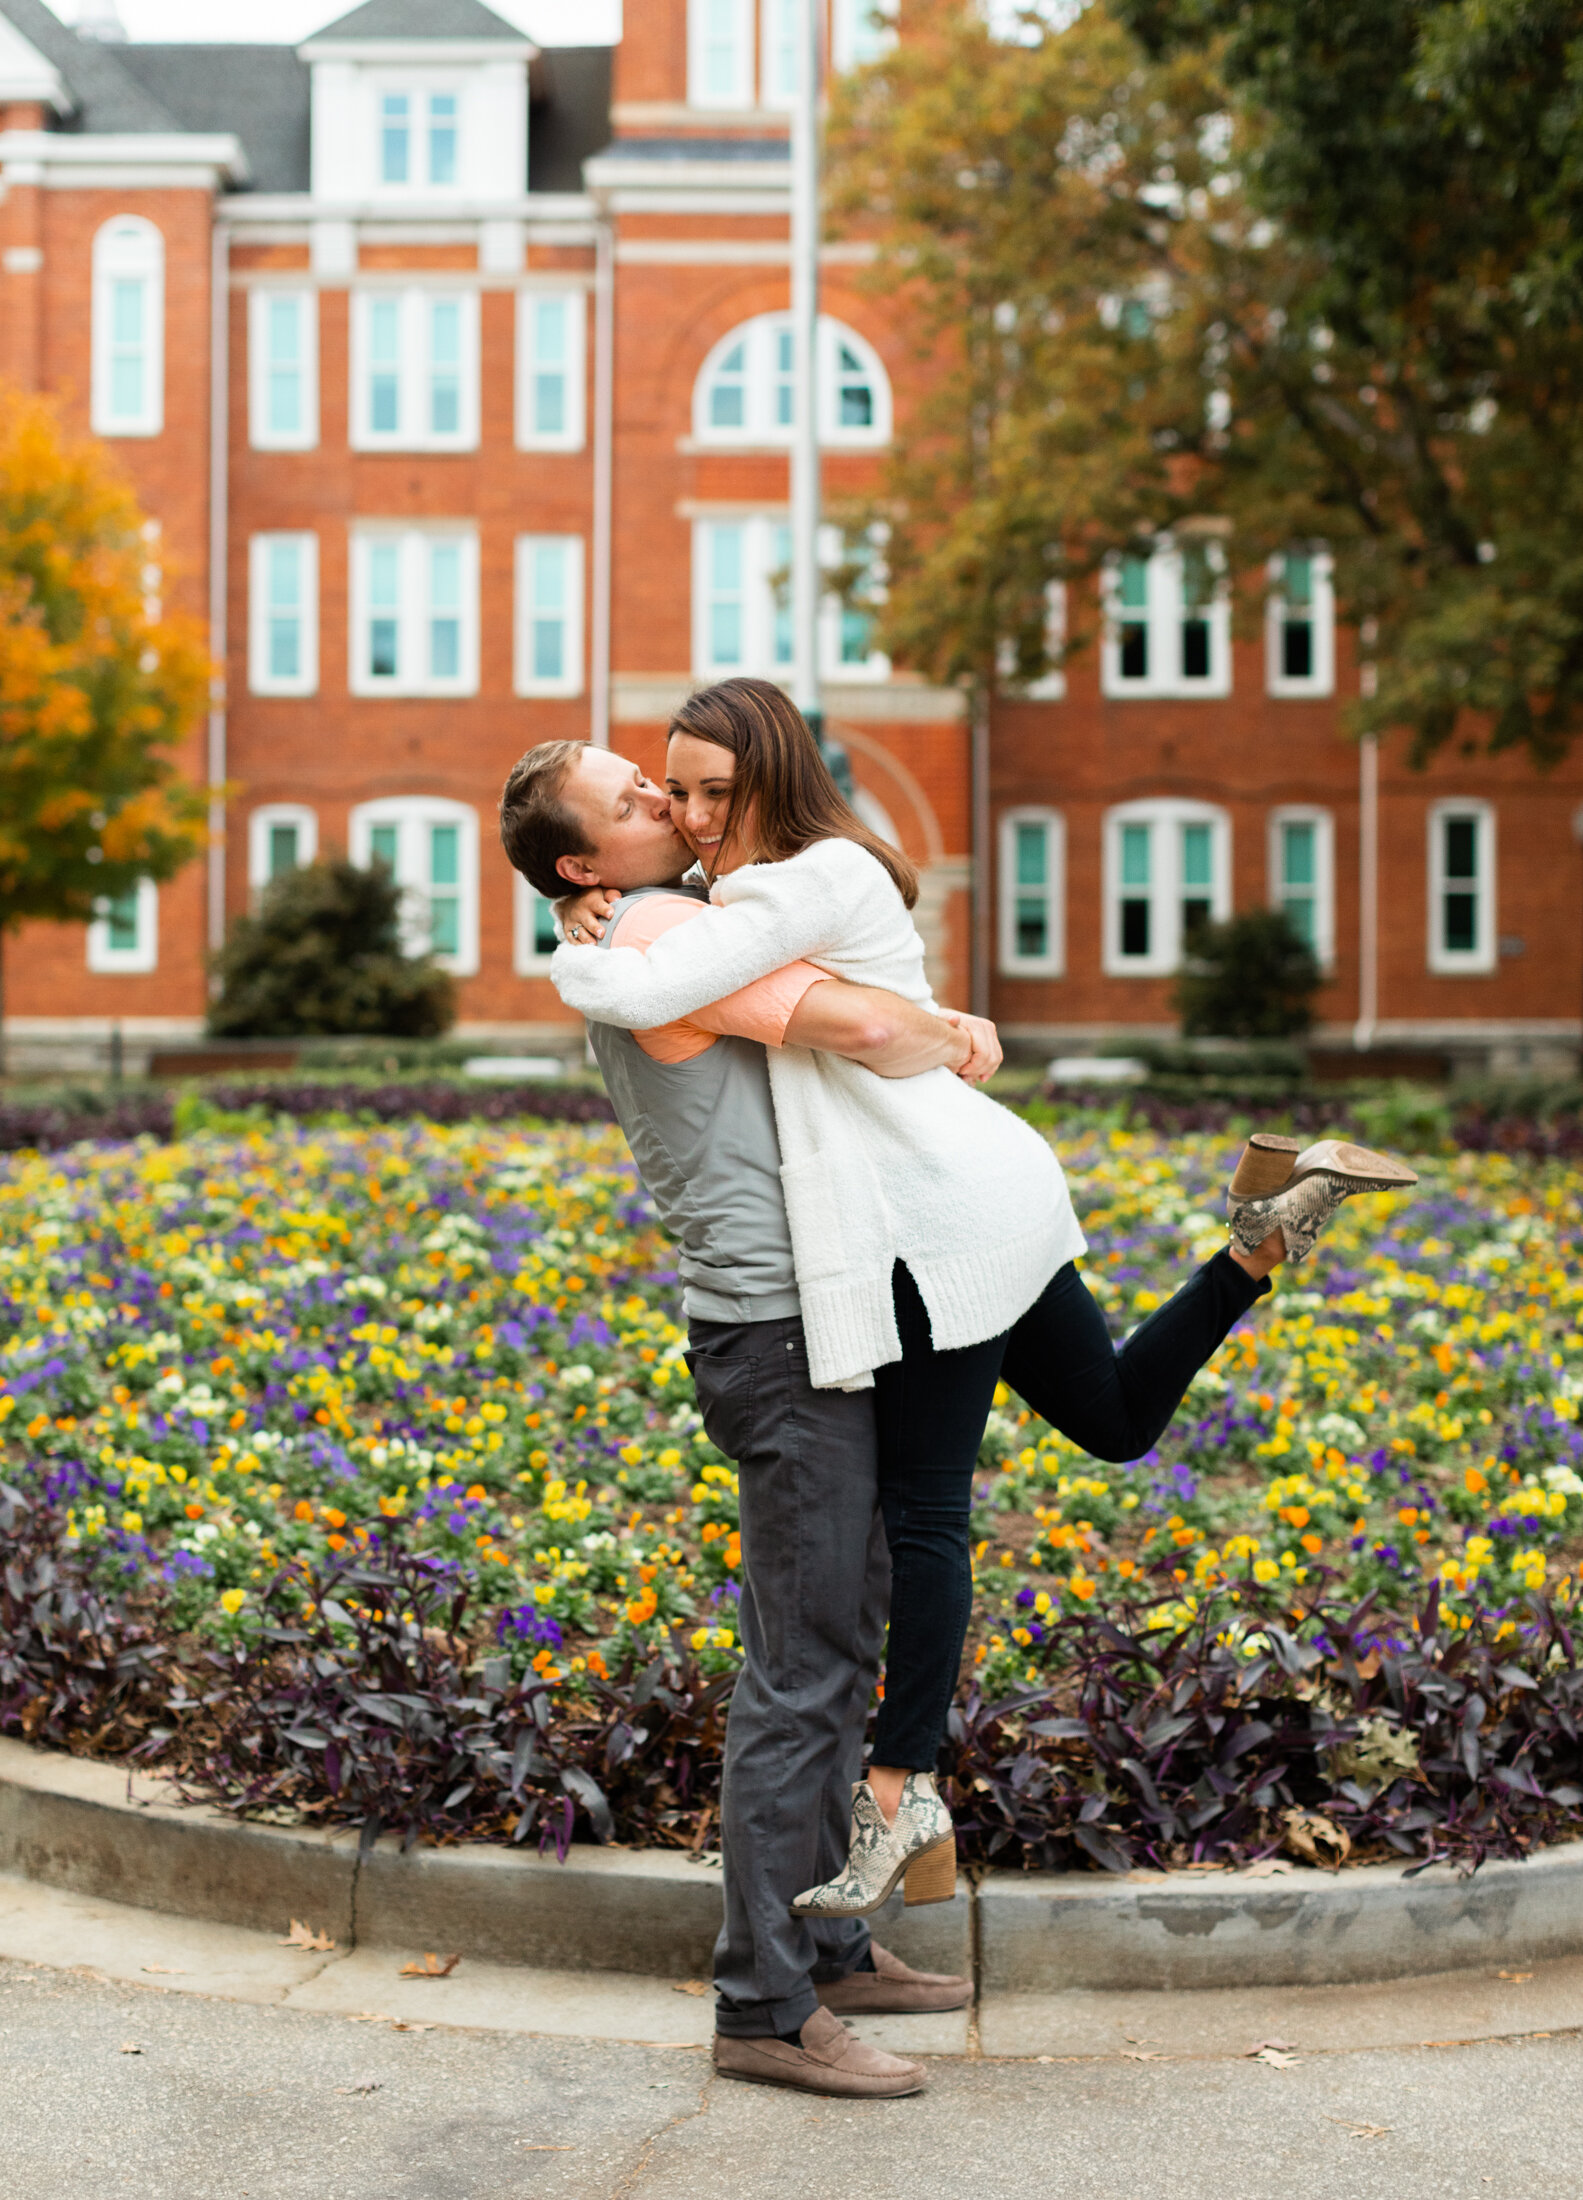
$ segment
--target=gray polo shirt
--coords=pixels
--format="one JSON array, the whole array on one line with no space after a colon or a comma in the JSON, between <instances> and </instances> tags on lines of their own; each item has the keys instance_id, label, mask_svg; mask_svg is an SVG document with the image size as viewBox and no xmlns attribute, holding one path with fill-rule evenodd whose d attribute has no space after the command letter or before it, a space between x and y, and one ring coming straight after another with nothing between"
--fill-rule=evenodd
<instances>
[{"instance_id":1,"label":"gray polo shirt","mask_svg":"<svg viewBox=\"0 0 1583 2200\"><path fill-rule=\"evenodd\" d=\"M648 1055L629 1031L590 1021L587 1035L644 1184L676 1244L686 1314L696 1319L733 1323L782 1319L800 1312L780 1174L781 1162L764 1047L758 1042L726 1035L689 1061L665 1064ZM657 888L626 894L601 944L615 945L624 913L647 893L676 894L684 889Z\"/></svg>"}]
</instances>

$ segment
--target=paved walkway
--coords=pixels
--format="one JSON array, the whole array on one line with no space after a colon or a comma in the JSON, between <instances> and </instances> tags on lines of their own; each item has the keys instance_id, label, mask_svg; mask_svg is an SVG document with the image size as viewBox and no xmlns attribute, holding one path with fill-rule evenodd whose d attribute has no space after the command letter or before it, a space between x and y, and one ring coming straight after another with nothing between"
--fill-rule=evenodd
<instances>
[{"instance_id":1,"label":"paved walkway","mask_svg":"<svg viewBox=\"0 0 1583 2200\"><path fill-rule=\"evenodd\" d=\"M499 1983L403 1983L395 1955L271 1952L275 1943L91 1904L12 1881L0 1885L0 2185L9 2200L611 2200L902 2200L970 2194L981 2200L1286 2200L1307 2189L1333 2200L1575 2200L1583 2182L1583 1969L1562 1964L1512 1979L1456 1977L1314 1995L1068 1997L1074 2006L1041 2021L1087 2051L1017 2057L982 2054L982 2024L963 2041L913 2038L930 2056L930 2091L899 2103L847 2105L713 2080L706 2051L707 2000L660 1981L584 1981L575 2008L543 1974L519 1974L508 2019ZM1529 2015L1495 2037L1452 2039L1441 2020L1527 2003ZM607 2036L630 2020L672 2016L671 2045ZM340 1974L339 2006L303 2006L296 1997ZM1289 2063L1247 2059L1260 2036L1292 2043ZM525 2016L583 2024L585 2037L523 2028ZM309 1973L280 1986L279 1962Z\"/></svg>"}]
</instances>

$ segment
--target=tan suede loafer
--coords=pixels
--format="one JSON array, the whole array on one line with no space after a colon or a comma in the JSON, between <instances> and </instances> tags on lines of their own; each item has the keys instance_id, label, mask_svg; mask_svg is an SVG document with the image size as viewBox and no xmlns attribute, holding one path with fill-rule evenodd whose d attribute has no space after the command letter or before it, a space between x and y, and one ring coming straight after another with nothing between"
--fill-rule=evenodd
<instances>
[{"instance_id":1,"label":"tan suede loafer","mask_svg":"<svg viewBox=\"0 0 1583 2200\"><path fill-rule=\"evenodd\" d=\"M960 2009L973 1999L972 1981L964 1977L915 1971L877 1943L870 1943L874 1971L855 1971L838 1980L814 1983L821 2004L840 2016L942 2012Z\"/></svg>"},{"instance_id":2,"label":"tan suede loafer","mask_svg":"<svg viewBox=\"0 0 1583 2200\"><path fill-rule=\"evenodd\" d=\"M863 2044L827 2009L820 2007L803 2025L797 2047L774 2037L738 2038L716 2033L713 2053L715 2069L721 2076L847 2098L895 2098L923 2091L927 2081L922 2067Z\"/></svg>"}]
</instances>

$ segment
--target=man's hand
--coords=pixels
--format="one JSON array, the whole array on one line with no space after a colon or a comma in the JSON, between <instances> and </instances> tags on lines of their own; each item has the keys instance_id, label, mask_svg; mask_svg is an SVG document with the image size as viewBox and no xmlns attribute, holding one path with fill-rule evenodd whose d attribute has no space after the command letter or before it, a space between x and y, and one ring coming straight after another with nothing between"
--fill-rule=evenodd
<instances>
[{"instance_id":1,"label":"man's hand","mask_svg":"<svg viewBox=\"0 0 1583 2200\"><path fill-rule=\"evenodd\" d=\"M596 944L603 938L605 922L621 897L619 891L601 886L594 886L554 903L554 910L567 940L578 945Z\"/></svg>"},{"instance_id":2,"label":"man's hand","mask_svg":"<svg viewBox=\"0 0 1583 2200\"><path fill-rule=\"evenodd\" d=\"M987 1081L1002 1065L1003 1053L994 1022L961 1012L945 1010L941 1015L965 1037L970 1049L967 1059L956 1068L956 1074L966 1081L980 1083Z\"/></svg>"}]
</instances>

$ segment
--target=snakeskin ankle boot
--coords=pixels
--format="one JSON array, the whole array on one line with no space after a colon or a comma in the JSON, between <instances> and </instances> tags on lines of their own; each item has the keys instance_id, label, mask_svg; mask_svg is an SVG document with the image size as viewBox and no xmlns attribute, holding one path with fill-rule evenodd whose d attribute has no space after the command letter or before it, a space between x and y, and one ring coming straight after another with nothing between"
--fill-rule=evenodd
<instances>
[{"instance_id":1,"label":"snakeskin ankle boot","mask_svg":"<svg viewBox=\"0 0 1583 2200\"><path fill-rule=\"evenodd\" d=\"M835 1879L800 1893L789 1906L794 1914L807 1917L867 1916L883 1907L899 1881L905 1880L904 1900L908 1906L952 1900L955 1892L956 1865L953 1823L929 1773L910 1773L893 1823L888 1824L866 1780L855 1787L850 1850L846 1867Z\"/></svg>"},{"instance_id":2,"label":"snakeskin ankle boot","mask_svg":"<svg viewBox=\"0 0 1583 2200\"><path fill-rule=\"evenodd\" d=\"M1249 1141L1227 1196L1233 1241L1250 1255L1276 1230L1281 1232L1290 1260L1307 1258L1322 1230L1346 1199L1360 1192L1406 1189L1418 1183L1414 1172L1386 1155L1341 1140L1324 1139L1299 1152L1295 1140L1258 1135Z\"/></svg>"}]
</instances>

